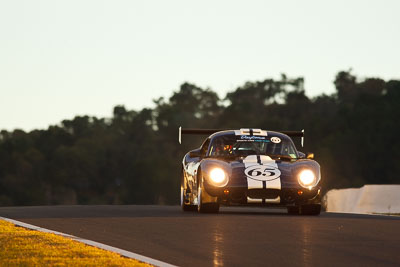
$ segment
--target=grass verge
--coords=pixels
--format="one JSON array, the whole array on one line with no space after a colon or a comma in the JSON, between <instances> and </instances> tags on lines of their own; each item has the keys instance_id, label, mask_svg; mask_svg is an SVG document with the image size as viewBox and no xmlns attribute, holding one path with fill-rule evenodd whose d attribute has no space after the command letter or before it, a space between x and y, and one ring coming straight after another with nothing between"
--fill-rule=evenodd
<instances>
[{"instance_id":1,"label":"grass verge","mask_svg":"<svg viewBox=\"0 0 400 267\"><path fill-rule=\"evenodd\" d=\"M374 215L381 215L396 216L400 216L400 213L371 213Z\"/></svg>"},{"instance_id":2,"label":"grass verge","mask_svg":"<svg viewBox=\"0 0 400 267\"><path fill-rule=\"evenodd\" d=\"M116 253L94 247L60 236L54 234L31 230L17 226L4 220L0 220L0 266L141 266L152 266L133 259L123 257Z\"/></svg>"}]
</instances>

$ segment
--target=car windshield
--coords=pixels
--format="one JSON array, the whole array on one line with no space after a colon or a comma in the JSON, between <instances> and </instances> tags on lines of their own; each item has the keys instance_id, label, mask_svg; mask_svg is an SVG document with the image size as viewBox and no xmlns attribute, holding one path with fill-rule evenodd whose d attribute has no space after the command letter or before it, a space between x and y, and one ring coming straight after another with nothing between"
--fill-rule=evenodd
<instances>
[{"instance_id":1,"label":"car windshield","mask_svg":"<svg viewBox=\"0 0 400 267\"><path fill-rule=\"evenodd\" d=\"M229 157L253 155L267 155L273 157L285 157L294 159L298 157L297 152L291 139L280 136L261 136L239 135L226 135L215 137L212 141L208 156L213 157Z\"/></svg>"}]
</instances>

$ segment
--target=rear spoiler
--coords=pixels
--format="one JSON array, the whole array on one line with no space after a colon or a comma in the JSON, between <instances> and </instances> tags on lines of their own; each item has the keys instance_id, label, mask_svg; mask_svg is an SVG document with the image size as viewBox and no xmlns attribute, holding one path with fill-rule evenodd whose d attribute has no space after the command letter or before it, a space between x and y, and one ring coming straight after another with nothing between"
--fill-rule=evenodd
<instances>
[{"instance_id":1,"label":"rear spoiler","mask_svg":"<svg viewBox=\"0 0 400 267\"><path fill-rule=\"evenodd\" d=\"M225 131L228 129L204 129L190 128L186 128L182 129L182 127L179 127L179 134L178 138L181 145L181 138L182 134L202 135L210 135L217 132L221 131ZM301 131L275 131L280 133L285 134L291 137L301 137L301 145L303 148L304 144L304 129Z\"/></svg>"}]
</instances>

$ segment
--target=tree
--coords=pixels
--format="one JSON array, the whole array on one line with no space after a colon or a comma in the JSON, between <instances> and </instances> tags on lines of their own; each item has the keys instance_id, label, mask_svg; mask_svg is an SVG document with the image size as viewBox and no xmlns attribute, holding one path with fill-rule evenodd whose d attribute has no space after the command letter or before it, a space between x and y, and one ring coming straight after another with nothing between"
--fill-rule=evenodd
<instances>
[{"instance_id":1,"label":"tree","mask_svg":"<svg viewBox=\"0 0 400 267\"><path fill-rule=\"evenodd\" d=\"M305 152L314 151L321 166L324 189L360 186L367 183L399 183L400 163L400 145L398 141L400 110L400 80L385 81L378 78L357 79L350 71L340 71L335 78L336 94L308 98L305 92L303 78L288 78L285 74L279 79L266 79L262 81L248 82L227 94L223 102L211 88L202 88L190 83L184 83L168 99L160 98L156 100L154 109L130 110L121 105L115 106L111 118L99 118L87 116L78 116L70 120L63 120L60 125L51 126L46 130L35 130L28 133L21 130L0 131L0 205L85 204L176 204L179 200L179 188L183 154L201 144L204 136L185 136L182 146L177 143L178 127L219 128L232 128L249 127L273 130L306 130L305 147L300 149Z\"/></svg>"}]
</instances>

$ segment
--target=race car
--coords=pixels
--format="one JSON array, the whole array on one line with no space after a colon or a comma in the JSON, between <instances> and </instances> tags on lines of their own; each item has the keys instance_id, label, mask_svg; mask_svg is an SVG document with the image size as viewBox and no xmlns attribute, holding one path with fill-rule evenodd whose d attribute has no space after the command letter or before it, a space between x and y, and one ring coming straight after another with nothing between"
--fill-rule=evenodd
<instances>
[{"instance_id":1,"label":"race car","mask_svg":"<svg viewBox=\"0 0 400 267\"><path fill-rule=\"evenodd\" d=\"M286 131L282 132L248 128L235 130L197 129L183 129L179 127L179 143L183 134L204 134L209 135L199 148L189 151L184 157L182 163L181 192L181 206L184 211L196 211L204 213L218 213L220 205L233 206L253 206L286 207L289 214L319 215L321 210L321 183L320 165L315 161L313 153L305 154L297 150L291 137L300 137L303 145L304 131Z\"/></svg>"}]
</instances>

